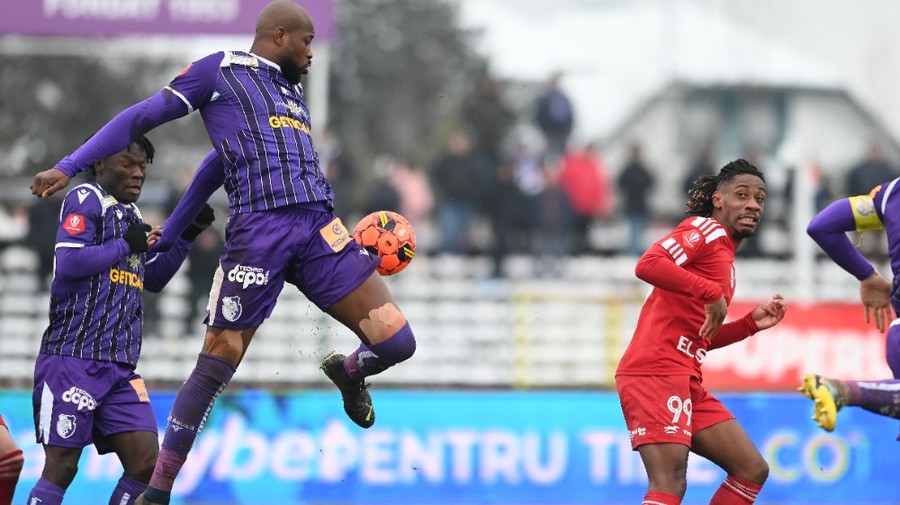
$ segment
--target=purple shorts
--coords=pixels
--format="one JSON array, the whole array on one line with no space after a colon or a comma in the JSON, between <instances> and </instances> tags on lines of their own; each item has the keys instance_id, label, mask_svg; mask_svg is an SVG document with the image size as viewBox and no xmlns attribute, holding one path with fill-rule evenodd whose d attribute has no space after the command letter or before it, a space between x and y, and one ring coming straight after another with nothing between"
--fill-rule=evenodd
<instances>
[{"instance_id":1,"label":"purple shorts","mask_svg":"<svg viewBox=\"0 0 900 505\"><path fill-rule=\"evenodd\" d=\"M264 212L242 213L230 217L226 230L226 243L211 288L206 324L216 327L241 329L259 326L272 312L285 281L296 286L309 300L324 310L351 292L368 278L379 264L379 259L365 251L355 240L339 219L331 213L304 206L292 206Z\"/></svg>"},{"instance_id":2,"label":"purple shorts","mask_svg":"<svg viewBox=\"0 0 900 505\"><path fill-rule=\"evenodd\" d=\"M131 369L129 365L112 362L88 360L66 356L41 354L37 357L34 375L33 410L37 442L46 445L79 448L95 444L100 455L110 451L105 437L125 432L144 431L157 432L156 420L143 379Z\"/></svg>"}]
</instances>

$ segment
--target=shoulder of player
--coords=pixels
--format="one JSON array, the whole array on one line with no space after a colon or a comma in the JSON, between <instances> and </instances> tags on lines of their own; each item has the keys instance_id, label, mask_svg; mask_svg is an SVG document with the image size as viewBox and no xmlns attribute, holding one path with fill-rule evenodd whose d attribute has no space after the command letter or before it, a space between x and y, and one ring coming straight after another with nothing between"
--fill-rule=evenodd
<instances>
[{"instance_id":1,"label":"shoulder of player","mask_svg":"<svg viewBox=\"0 0 900 505\"><path fill-rule=\"evenodd\" d=\"M695 233L697 235L692 235L685 239L694 242L701 242L708 244L716 240L728 237L728 232L717 220L708 217L695 216L684 219L676 230Z\"/></svg>"},{"instance_id":2,"label":"shoulder of player","mask_svg":"<svg viewBox=\"0 0 900 505\"><path fill-rule=\"evenodd\" d=\"M233 67L231 66L242 67L257 68L264 64L268 64L272 63L254 54L241 51L222 51L209 56L210 59L218 62L218 66L223 67Z\"/></svg>"},{"instance_id":3,"label":"shoulder of player","mask_svg":"<svg viewBox=\"0 0 900 505\"><path fill-rule=\"evenodd\" d=\"M86 210L103 210L103 200L109 196L94 182L86 182L73 187L66 195L64 206L70 210L76 209Z\"/></svg>"},{"instance_id":4,"label":"shoulder of player","mask_svg":"<svg viewBox=\"0 0 900 505\"><path fill-rule=\"evenodd\" d=\"M79 211L85 213L95 213L104 214L106 208L116 203L115 198L106 194L96 183L89 182L80 184L69 191L66 195L64 202L65 209L70 212L75 211Z\"/></svg>"}]
</instances>

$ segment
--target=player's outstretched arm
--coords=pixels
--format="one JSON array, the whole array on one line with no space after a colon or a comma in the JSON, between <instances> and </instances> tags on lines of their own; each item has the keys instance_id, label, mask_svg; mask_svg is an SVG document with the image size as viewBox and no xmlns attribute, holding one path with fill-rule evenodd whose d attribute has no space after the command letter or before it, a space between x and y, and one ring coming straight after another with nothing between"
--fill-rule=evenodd
<instances>
[{"instance_id":1,"label":"player's outstretched arm","mask_svg":"<svg viewBox=\"0 0 900 505\"><path fill-rule=\"evenodd\" d=\"M872 265L853 244L847 235L847 231L853 231L858 227L852 208L850 198L845 198L834 202L814 216L807 228L807 233L836 264L861 281L871 275L875 270Z\"/></svg>"},{"instance_id":2,"label":"player's outstretched arm","mask_svg":"<svg viewBox=\"0 0 900 505\"><path fill-rule=\"evenodd\" d=\"M38 197L48 197L65 187L76 174L86 170L94 163L107 157L129 146L135 139L156 127L174 119L184 116L190 112L187 106L169 91L164 89L154 95L124 110L111 120L69 156L65 157L52 169L39 173L31 183L31 192Z\"/></svg>"}]
</instances>

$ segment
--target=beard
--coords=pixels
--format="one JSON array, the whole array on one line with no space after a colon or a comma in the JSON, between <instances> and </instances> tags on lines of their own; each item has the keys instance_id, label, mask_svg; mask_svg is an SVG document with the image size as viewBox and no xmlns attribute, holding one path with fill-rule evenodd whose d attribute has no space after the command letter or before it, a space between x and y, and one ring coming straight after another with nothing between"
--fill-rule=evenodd
<instances>
[{"instance_id":1,"label":"beard","mask_svg":"<svg viewBox=\"0 0 900 505\"><path fill-rule=\"evenodd\" d=\"M304 73L303 69L291 63L282 65L282 71L284 75L289 82L294 85L299 84Z\"/></svg>"}]
</instances>

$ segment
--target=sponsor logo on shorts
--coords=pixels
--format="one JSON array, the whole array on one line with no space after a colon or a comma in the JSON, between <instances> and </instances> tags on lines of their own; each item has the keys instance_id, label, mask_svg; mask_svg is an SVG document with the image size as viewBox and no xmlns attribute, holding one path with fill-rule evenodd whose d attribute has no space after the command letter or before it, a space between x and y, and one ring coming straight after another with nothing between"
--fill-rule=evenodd
<instances>
[{"instance_id":1,"label":"sponsor logo on shorts","mask_svg":"<svg viewBox=\"0 0 900 505\"><path fill-rule=\"evenodd\" d=\"M628 432L629 438L630 440L634 440L635 437L642 436L646 435L647 431L645 427L638 427Z\"/></svg>"},{"instance_id":2,"label":"sponsor logo on shorts","mask_svg":"<svg viewBox=\"0 0 900 505\"><path fill-rule=\"evenodd\" d=\"M76 404L79 411L86 409L92 412L96 407L96 403L90 394L85 391L73 386L62 394L61 399L65 402Z\"/></svg>"},{"instance_id":3,"label":"sponsor logo on shorts","mask_svg":"<svg viewBox=\"0 0 900 505\"><path fill-rule=\"evenodd\" d=\"M140 402L149 402L150 398L144 381L141 377L137 379L134 379L129 382L132 387L135 391Z\"/></svg>"},{"instance_id":4,"label":"sponsor logo on shorts","mask_svg":"<svg viewBox=\"0 0 900 505\"><path fill-rule=\"evenodd\" d=\"M236 295L231 297L224 297L222 300L222 315L227 320L233 322L240 318L242 311L242 307L240 301L240 297Z\"/></svg>"},{"instance_id":5,"label":"sponsor logo on shorts","mask_svg":"<svg viewBox=\"0 0 900 505\"><path fill-rule=\"evenodd\" d=\"M232 282L236 282L242 285L242 288L246 288L252 285L266 285L268 282L269 271L261 268L249 266L245 266L238 264L228 271L227 279Z\"/></svg>"},{"instance_id":6,"label":"sponsor logo on shorts","mask_svg":"<svg viewBox=\"0 0 900 505\"><path fill-rule=\"evenodd\" d=\"M666 434L677 434L680 428L676 425L672 425L670 426L664 426L663 429Z\"/></svg>"},{"instance_id":7,"label":"sponsor logo on shorts","mask_svg":"<svg viewBox=\"0 0 900 505\"><path fill-rule=\"evenodd\" d=\"M56 424L56 430L58 435L63 438L66 439L70 438L74 433L76 428L76 420L75 416L63 414L60 414Z\"/></svg>"},{"instance_id":8,"label":"sponsor logo on shorts","mask_svg":"<svg viewBox=\"0 0 900 505\"><path fill-rule=\"evenodd\" d=\"M352 237L347 229L343 224L339 218L336 218L320 230L320 234L334 252L339 252L351 242Z\"/></svg>"}]
</instances>

